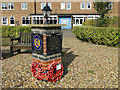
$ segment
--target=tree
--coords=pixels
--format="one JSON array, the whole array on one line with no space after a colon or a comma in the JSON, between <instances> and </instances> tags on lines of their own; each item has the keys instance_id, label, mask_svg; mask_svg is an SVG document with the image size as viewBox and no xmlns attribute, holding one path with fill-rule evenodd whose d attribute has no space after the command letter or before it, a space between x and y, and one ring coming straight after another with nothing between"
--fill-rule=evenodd
<instances>
[{"instance_id":1,"label":"tree","mask_svg":"<svg viewBox=\"0 0 120 90\"><path fill-rule=\"evenodd\" d=\"M100 21L99 26L102 26L104 22L104 18L106 14L109 14L107 13L111 10L112 6L113 3L109 2L93 2L93 5L95 6L93 6L95 10L96 10L99 15L100 13L100 18L98 19L99 23Z\"/></svg>"}]
</instances>

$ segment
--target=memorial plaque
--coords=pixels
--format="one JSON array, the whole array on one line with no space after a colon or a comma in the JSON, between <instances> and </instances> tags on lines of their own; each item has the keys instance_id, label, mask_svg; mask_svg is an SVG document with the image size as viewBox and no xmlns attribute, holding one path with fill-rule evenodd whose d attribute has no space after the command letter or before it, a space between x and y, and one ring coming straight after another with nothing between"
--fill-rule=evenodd
<instances>
[{"instance_id":1,"label":"memorial plaque","mask_svg":"<svg viewBox=\"0 0 120 90\"><path fill-rule=\"evenodd\" d=\"M62 51L62 39L61 34L49 34L51 35L47 35L47 55L56 54L57 53L61 53Z\"/></svg>"},{"instance_id":2,"label":"memorial plaque","mask_svg":"<svg viewBox=\"0 0 120 90\"><path fill-rule=\"evenodd\" d=\"M32 42L32 52L38 53L41 54L43 53L43 35L41 34L32 34L32 40L31 38Z\"/></svg>"}]
</instances>

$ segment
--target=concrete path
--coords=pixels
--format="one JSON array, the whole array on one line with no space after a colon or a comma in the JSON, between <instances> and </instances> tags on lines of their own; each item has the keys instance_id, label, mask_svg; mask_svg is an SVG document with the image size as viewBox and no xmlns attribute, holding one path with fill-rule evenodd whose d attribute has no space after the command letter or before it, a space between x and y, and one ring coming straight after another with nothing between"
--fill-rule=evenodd
<instances>
[{"instance_id":1,"label":"concrete path","mask_svg":"<svg viewBox=\"0 0 120 90\"><path fill-rule=\"evenodd\" d=\"M76 36L71 32L74 30L62 30L63 34L63 38L72 38Z\"/></svg>"}]
</instances>

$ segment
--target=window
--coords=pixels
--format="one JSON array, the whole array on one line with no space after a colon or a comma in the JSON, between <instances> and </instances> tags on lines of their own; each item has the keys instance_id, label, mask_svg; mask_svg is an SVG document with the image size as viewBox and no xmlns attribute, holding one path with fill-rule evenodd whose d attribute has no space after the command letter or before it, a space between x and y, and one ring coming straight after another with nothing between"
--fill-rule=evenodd
<instances>
[{"instance_id":1,"label":"window","mask_svg":"<svg viewBox=\"0 0 120 90\"><path fill-rule=\"evenodd\" d=\"M43 9L46 5L46 3L41 3L41 9ZM48 5L51 9L52 8L51 5L51 3L48 3Z\"/></svg>"},{"instance_id":2,"label":"window","mask_svg":"<svg viewBox=\"0 0 120 90\"><path fill-rule=\"evenodd\" d=\"M86 17L84 17L84 23L86 21Z\"/></svg>"},{"instance_id":3,"label":"window","mask_svg":"<svg viewBox=\"0 0 120 90\"><path fill-rule=\"evenodd\" d=\"M54 24L57 24L57 17L54 17Z\"/></svg>"},{"instance_id":4,"label":"window","mask_svg":"<svg viewBox=\"0 0 120 90\"><path fill-rule=\"evenodd\" d=\"M41 9L43 9L46 5L46 3L41 3Z\"/></svg>"},{"instance_id":5,"label":"window","mask_svg":"<svg viewBox=\"0 0 120 90\"><path fill-rule=\"evenodd\" d=\"M43 24L43 17L33 17L33 24Z\"/></svg>"},{"instance_id":6,"label":"window","mask_svg":"<svg viewBox=\"0 0 120 90\"><path fill-rule=\"evenodd\" d=\"M85 3L81 3L81 9L85 9Z\"/></svg>"},{"instance_id":7,"label":"window","mask_svg":"<svg viewBox=\"0 0 120 90\"><path fill-rule=\"evenodd\" d=\"M1 9L4 10L8 9L7 8L7 3L2 3L1 5Z\"/></svg>"},{"instance_id":8,"label":"window","mask_svg":"<svg viewBox=\"0 0 120 90\"><path fill-rule=\"evenodd\" d=\"M71 3L61 3L61 9L65 10L64 9L70 10L71 8ZM65 4L66 4L66 5L65 6Z\"/></svg>"},{"instance_id":9,"label":"window","mask_svg":"<svg viewBox=\"0 0 120 90\"><path fill-rule=\"evenodd\" d=\"M15 24L15 19L12 15L10 18L10 26L14 26Z\"/></svg>"},{"instance_id":10,"label":"window","mask_svg":"<svg viewBox=\"0 0 120 90\"><path fill-rule=\"evenodd\" d=\"M91 3L87 3L87 9L91 9Z\"/></svg>"},{"instance_id":11,"label":"window","mask_svg":"<svg viewBox=\"0 0 120 90\"><path fill-rule=\"evenodd\" d=\"M48 18L48 23L51 24L57 24L57 17L52 17Z\"/></svg>"},{"instance_id":12,"label":"window","mask_svg":"<svg viewBox=\"0 0 120 90\"><path fill-rule=\"evenodd\" d=\"M73 17L73 24L75 24L75 17Z\"/></svg>"},{"instance_id":13,"label":"window","mask_svg":"<svg viewBox=\"0 0 120 90\"><path fill-rule=\"evenodd\" d=\"M112 19L112 16L107 17L110 19Z\"/></svg>"},{"instance_id":14,"label":"window","mask_svg":"<svg viewBox=\"0 0 120 90\"><path fill-rule=\"evenodd\" d=\"M48 3L48 5L51 9L51 3Z\"/></svg>"},{"instance_id":15,"label":"window","mask_svg":"<svg viewBox=\"0 0 120 90\"><path fill-rule=\"evenodd\" d=\"M8 25L8 18L6 17L2 17L2 25Z\"/></svg>"},{"instance_id":16,"label":"window","mask_svg":"<svg viewBox=\"0 0 120 90\"><path fill-rule=\"evenodd\" d=\"M79 24L79 19L76 19L76 24Z\"/></svg>"},{"instance_id":17,"label":"window","mask_svg":"<svg viewBox=\"0 0 120 90\"><path fill-rule=\"evenodd\" d=\"M30 24L31 24L31 17L22 17L22 23L23 25Z\"/></svg>"},{"instance_id":18,"label":"window","mask_svg":"<svg viewBox=\"0 0 120 90\"><path fill-rule=\"evenodd\" d=\"M14 3L8 3L8 9L10 10L14 10Z\"/></svg>"},{"instance_id":19,"label":"window","mask_svg":"<svg viewBox=\"0 0 120 90\"><path fill-rule=\"evenodd\" d=\"M67 9L70 10L71 8L71 3L67 3Z\"/></svg>"},{"instance_id":20,"label":"window","mask_svg":"<svg viewBox=\"0 0 120 90\"><path fill-rule=\"evenodd\" d=\"M21 9L23 10L27 10L27 3L21 3Z\"/></svg>"},{"instance_id":21,"label":"window","mask_svg":"<svg viewBox=\"0 0 120 90\"><path fill-rule=\"evenodd\" d=\"M65 3L61 3L61 9L65 9Z\"/></svg>"},{"instance_id":22,"label":"window","mask_svg":"<svg viewBox=\"0 0 120 90\"><path fill-rule=\"evenodd\" d=\"M82 26L82 24L85 20L85 16L83 15L73 15L73 26Z\"/></svg>"},{"instance_id":23,"label":"window","mask_svg":"<svg viewBox=\"0 0 120 90\"><path fill-rule=\"evenodd\" d=\"M83 20L84 19L80 19L80 24L82 24Z\"/></svg>"},{"instance_id":24,"label":"window","mask_svg":"<svg viewBox=\"0 0 120 90\"><path fill-rule=\"evenodd\" d=\"M108 5L109 9L113 9L113 2L109 3L109 7Z\"/></svg>"}]
</instances>

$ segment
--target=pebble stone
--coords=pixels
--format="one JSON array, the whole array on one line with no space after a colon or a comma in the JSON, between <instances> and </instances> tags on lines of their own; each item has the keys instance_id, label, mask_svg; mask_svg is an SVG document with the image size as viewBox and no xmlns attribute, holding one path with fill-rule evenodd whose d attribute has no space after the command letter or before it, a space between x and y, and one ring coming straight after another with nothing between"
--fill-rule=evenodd
<instances>
[{"instance_id":1,"label":"pebble stone","mask_svg":"<svg viewBox=\"0 0 120 90\"><path fill-rule=\"evenodd\" d=\"M107 47L103 45L97 45L81 41L76 38L63 38L62 45L63 50L62 55L62 62L64 67L64 71L62 79L53 84L54 83L49 82L41 81L36 80L34 77L32 77L31 71L32 57L31 53L23 53L17 54L11 57L9 55L9 46L7 47L2 47L2 53L3 57L2 62L2 87L7 88L118 88L118 48L111 47ZM93 73L88 72L89 70L93 71ZM22 50L23 52L27 50Z\"/></svg>"}]
</instances>

